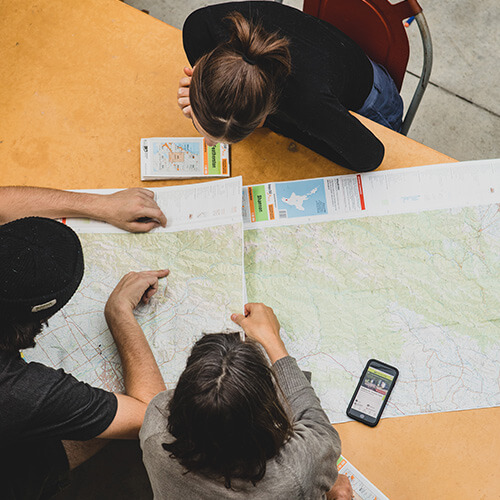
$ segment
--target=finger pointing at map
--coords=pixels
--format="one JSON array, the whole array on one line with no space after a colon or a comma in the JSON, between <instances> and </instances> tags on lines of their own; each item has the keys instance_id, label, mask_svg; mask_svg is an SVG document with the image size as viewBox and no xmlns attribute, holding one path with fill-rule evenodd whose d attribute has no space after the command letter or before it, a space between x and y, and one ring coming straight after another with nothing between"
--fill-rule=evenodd
<instances>
[{"instance_id":1,"label":"finger pointing at map","mask_svg":"<svg viewBox=\"0 0 500 500\"><path fill-rule=\"evenodd\" d=\"M151 297L155 294L158 289L158 280L167 276L170 271L168 269L156 271L131 272L125 275L114 289L109 298L106 305L106 313L113 311L131 312L140 302L148 303Z\"/></svg>"}]
</instances>

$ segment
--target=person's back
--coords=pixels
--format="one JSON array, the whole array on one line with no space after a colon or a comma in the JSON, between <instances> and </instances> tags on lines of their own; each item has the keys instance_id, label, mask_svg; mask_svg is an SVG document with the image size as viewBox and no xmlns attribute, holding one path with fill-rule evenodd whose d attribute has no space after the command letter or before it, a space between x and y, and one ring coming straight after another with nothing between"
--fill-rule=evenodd
<instances>
[{"instance_id":1,"label":"person's back","mask_svg":"<svg viewBox=\"0 0 500 500\"><path fill-rule=\"evenodd\" d=\"M279 325L271 309L251 303L247 308L248 317L240 316L234 319L242 325L248 335L262 344L274 364L271 368L256 342L242 342L238 336L225 334L206 335L195 345L176 389L159 394L150 402L140 434L143 457L156 499L226 498L231 499L255 498L264 499L323 499L337 479L336 461L340 453L340 442L337 432L330 424L314 391L294 359L289 356L279 336Z\"/></svg>"},{"instance_id":2,"label":"person's back","mask_svg":"<svg viewBox=\"0 0 500 500\"><path fill-rule=\"evenodd\" d=\"M185 68L186 77L181 79L177 97L182 111L211 145L217 142L234 143L244 139L258 127L263 126L292 139L340 165L358 171L370 171L381 164L384 154L384 147L377 137L348 111L354 111L396 131L400 131L403 106L397 88L385 69L370 60L356 43L332 25L289 6L267 1L231 2L205 7L192 13L183 25L183 40L185 51L193 69Z\"/></svg>"}]
</instances>

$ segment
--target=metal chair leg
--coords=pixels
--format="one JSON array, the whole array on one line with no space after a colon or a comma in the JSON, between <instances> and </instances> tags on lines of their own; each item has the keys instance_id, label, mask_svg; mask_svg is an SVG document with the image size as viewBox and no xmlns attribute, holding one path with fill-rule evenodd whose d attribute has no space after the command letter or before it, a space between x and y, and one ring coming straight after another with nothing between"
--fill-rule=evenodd
<instances>
[{"instance_id":1,"label":"metal chair leg","mask_svg":"<svg viewBox=\"0 0 500 500\"><path fill-rule=\"evenodd\" d=\"M433 59L433 52L431 36L424 14L421 12L415 16L420 32L422 38L423 50L423 66L421 76L411 102L404 119L401 133L406 136L407 134L415 115L428 83L432 67Z\"/></svg>"}]
</instances>

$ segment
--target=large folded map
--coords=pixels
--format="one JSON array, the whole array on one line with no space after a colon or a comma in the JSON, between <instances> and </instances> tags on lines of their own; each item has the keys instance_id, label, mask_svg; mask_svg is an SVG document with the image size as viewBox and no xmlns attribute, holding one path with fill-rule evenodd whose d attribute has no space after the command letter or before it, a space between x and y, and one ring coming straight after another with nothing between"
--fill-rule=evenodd
<instances>
[{"instance_id":1,"label":"large folded map","mask_svg":"<svg viewBox=\"0 0 500 500\"><path fill-rule=\"evenodd\" d=\"M171 273L166 279L160 280L159 290L149 304L136 309L136 316L147 337L168 388L174 388L192 346L205 333L237 331L238 327L230 320L231 313L242 311L244 299L243 256L243 236L241 212L241 177L209 183L174 187L156 191L157 201L169 215L168 226L147 234L130 234L103 223L88 221L68 221L79 234L84 251L85 271L83 280L75 295L62 311L49 320L49 326L37 338L37 347L24 352L27 361L37 360L51 366L61 367L78 378L96 386L115 391L123 389L120 359L112 337L106 325L103 312L107 298L122 276L131 271L169 268Z\"/></svg>"},{"instance_id":2,"label":"large folded map","mask_svg":"<svg viewBox=\"0 0 500 500\"><path fill-rule=\"evenodd\" d=\"M169 386L174 386L192 343L203 333L234 328L228 316L243 305L243 243L245 251L245 277L249 301L261 301L273 307L281 323L286 346L304 370L312 371L312 382L332 422L346 422L345 409L367 360L374 357L398 367L401 373L383 417L500 405L500 163L499 159L369 173L247 187L243 189L244 243L241 228L241 181L237 187L234 179L184 187L156 189L157 199L172 225L147 235L128 235L101 223L70 221L82 238L86 262L85 279L72 301L52 320L33 351L26 351L27 359L63 367L80 378L111 390L121 386L120 363L102 314L106 298L123 273L133 270L169 267L172 273L151 304L137 313Z\"/></svg>"},{"instance_id":3,"label":"large folded map","mask_svg":"<svg viewBox=\"0 0 500 500\"><path fill-rule=\"evenodd\" d=\"M245 271L248 299L263 301L274 309L281 322L285 343L302 368L312 372L312 382L332 422L348 421L345 411L366 362L373 357L399 368L400 376L383 415L389 417L500 405L500 160L421 167L246 187L244 191L245 249Z\"/></svg>"}]
</instances>

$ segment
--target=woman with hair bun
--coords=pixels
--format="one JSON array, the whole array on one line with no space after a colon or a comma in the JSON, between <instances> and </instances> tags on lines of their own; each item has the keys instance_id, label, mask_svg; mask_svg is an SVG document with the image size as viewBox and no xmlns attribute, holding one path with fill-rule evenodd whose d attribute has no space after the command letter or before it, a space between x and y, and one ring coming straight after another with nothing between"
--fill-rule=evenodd
<instances>
[{"instance_id":1,"label":"woman with hair bun","mask_svg":"<svg viewBox=\"0 0 500 500\"><path fill-rule=\"evenodd\" d=\"M401 129L403 105L395 85L385 69L368 58L357 44L332 25L294 8L270 1L224 3L199 9L188 17L183 28L184 49L193 68L184 68L186 76L180 80L178 102L185 116L192 119L195 127L211 143L224 142L235 143L247 137L261 125L292 139L340 165L356 171L369 171L379 167L384 155L384 145L348 111L354 111L397 131Z\"/></svg>"}]
</instances>

